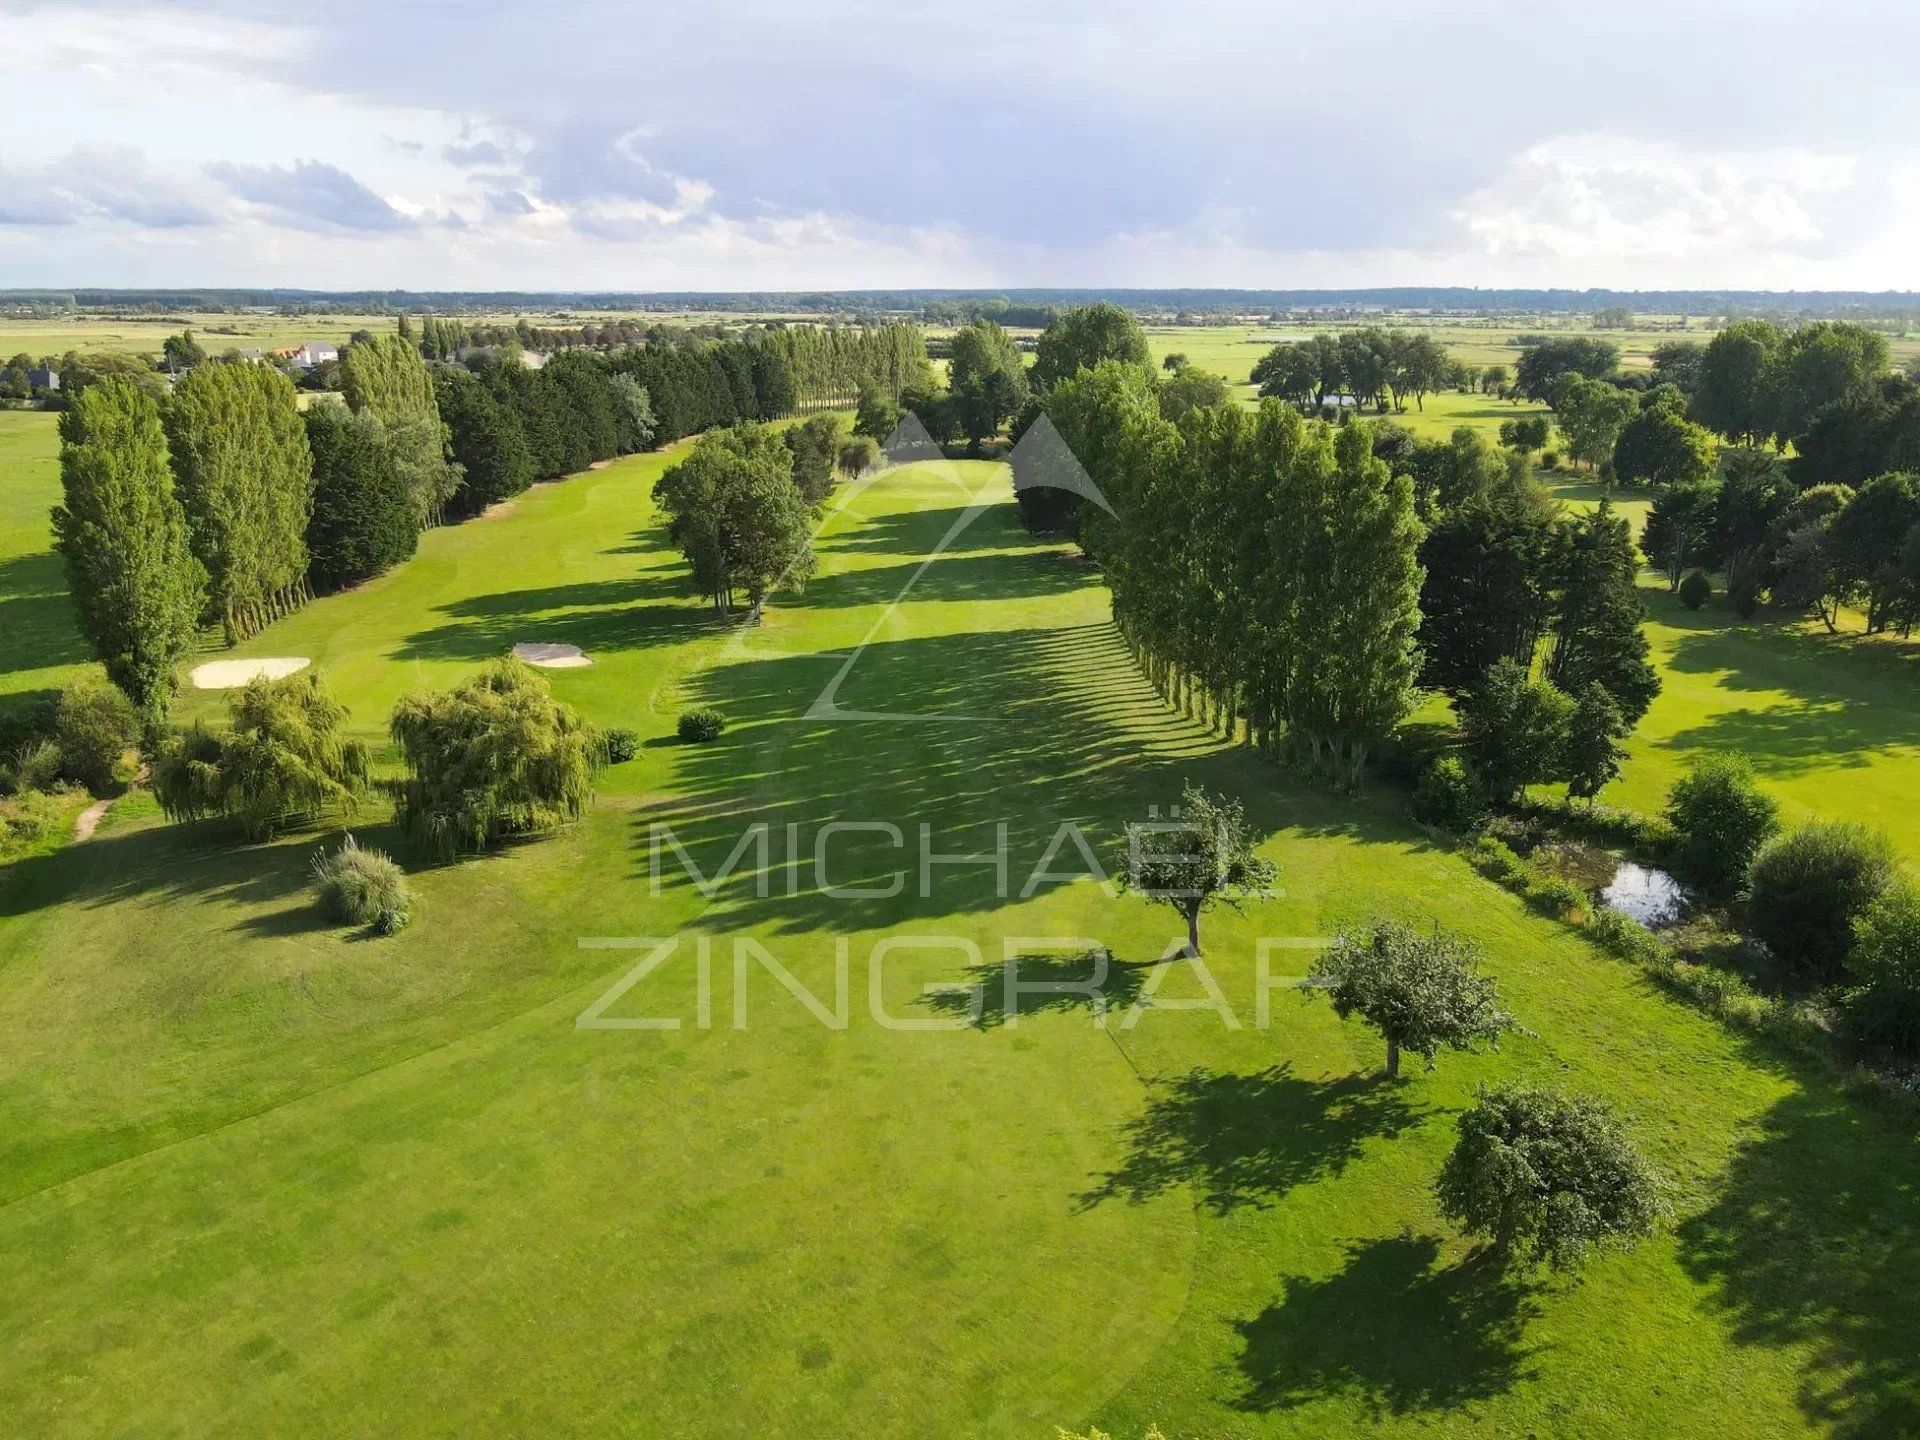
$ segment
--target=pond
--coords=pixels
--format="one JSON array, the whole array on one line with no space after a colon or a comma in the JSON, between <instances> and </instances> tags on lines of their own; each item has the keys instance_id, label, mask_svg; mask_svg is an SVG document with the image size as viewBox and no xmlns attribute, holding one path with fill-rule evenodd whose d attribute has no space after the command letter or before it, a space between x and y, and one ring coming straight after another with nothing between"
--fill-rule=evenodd
<instances>
[{"instance_id":1,"label":"pond","mask_svg":"<svg viewBox=\"0 0 1920 1440\"><path fill-rule=\"evenodd\" d=\"M1685 915L1689 901L1684 888L1667 872L1626 861L1621 863L1612 880L1601 893L1601 899L1609 908L1653 929L1675 924Z\"/></svg>"}]
</instances>

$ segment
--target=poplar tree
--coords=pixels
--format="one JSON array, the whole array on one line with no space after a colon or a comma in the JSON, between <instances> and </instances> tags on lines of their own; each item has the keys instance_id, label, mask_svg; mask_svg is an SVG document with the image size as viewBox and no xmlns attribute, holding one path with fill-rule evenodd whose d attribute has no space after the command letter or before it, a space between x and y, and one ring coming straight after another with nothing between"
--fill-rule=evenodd
<instances>
[{"instance_id":1,"label":"poplar tree","mask_svg":"<svg viewBox=\"0 0 1920 1440\"><path fill-rule=\"evenodd\" d=\"M110 677L156 728L164 719L176 687L175 665L192 650L206 593L206 575L190 544L186 519L176 494L158 409L153 398L129 381L108 376L76 396L60 421L63 502L51 516L81 628Z\"/></svg>"},{"instance_id":2,"label":"poplar tree","mask_svg":"<svg viewBox=\"0 0 1920 1440\"><path fill-rule=\"evenodd\" d=\"M201 365L178 380L162 413L179 497L186 514L194 551L207 572L210 603L231 645L305 602L306 532L314 492L311 455L292 382L271 367L241 364Z\"/></svg>"},{"instance_id":3,"label":"poplar tree","mask_svg":"<svg viewBox=\"0 0 1920 1440\"><path fill-rule=\"evenodd\" d=\"M353 343L341 354L341 387L352 410L369 412L383 424L386 443L392 453L394 479L403 487L417 526L424 527L439 522L444 507L459 487L460 470L446 459L447 438L438 410L432 378L413 342L395 333Z\"/></svg>"}]
</instances>

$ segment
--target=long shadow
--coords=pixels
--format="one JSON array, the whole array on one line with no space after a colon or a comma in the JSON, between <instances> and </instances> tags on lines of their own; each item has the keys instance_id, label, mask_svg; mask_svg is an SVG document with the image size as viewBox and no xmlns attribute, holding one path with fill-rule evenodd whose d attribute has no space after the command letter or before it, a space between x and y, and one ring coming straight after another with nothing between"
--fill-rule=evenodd
<instances>
[{"instance_id":1,"label":"long shadow","mask_svg":"<svg viewBox=\"0 0 1920 1440\"><path fill-rule=\"evenodd\" d=\"M1216 1214L1270 1204L1295 1187L1342 1171L1375 1138L1391 1138L1423 1119L1425 1111L1406 1102L1399 1091L1374 1079L1302 1080L1283 1064L1255 1074L1221 1074L1202 1068L1157 1085L1146 1108L1129 1126L1130 1153L1120 1166L1078 1199L1084 1207L1119 1198L1139 1204L1182 1184L1192 1186L1198 1201Z\"/></svg>"},{"instance_id":2,"label":"long shadow","mask_svg":"<svg viewBox=\"0 0 1920 1440\"><path fill-rule=\"evenodd\" d=\"M1156 962L1127 962L1115 960L1103 950L1078 954L1023 954L1007 962L968 967L954 989L924 995L922 1005L949 1019L965 1016L974 1029L993 1030L1021 1017L1082 1009L1099 1013L1123 1011L1136 1002Z\"/></svg>"},{"instance_id":3,"label":"long shadow","mask_svg":"<svg viewBox=\"0 0 1920 1440\"><path fill-rule=\"evenodd\" d=\"M91 656L78 631L61 560L56 554L46 552L0 558L0 637L0 674L81 663Z\"/></svg>"},{"instance_id":4,"label":"long shadow","mask_svg":"<svg viewBox=\"0 0 1920 1440\"><path fill-rule=\"evenodd\" d=\"M1238 1363L1246 1387L1234 1404L1242 1411L1272 1412L1344 1395L1360 1401L1376 1420L1418 1412L1451 1410L1467 1402L1500 1395L1531 1375L1523 1330L1536 1308L1531 1291L1483 1262L1438 1269L1439 1243L1431 1237L1404 1235L1349 1245L1345 1268L1324 1280L1287 1277L1282 1299L1237 1327L1243 1346Z\"/></svg>"},{"instance_id":5,"label":"long shadow","mask_svg":"<svg viewBox=\"0 0 1920 1440\"><path fill-rule=\"evenodd\" d=\"M498 655L515 643L530 640L576 645L590 656L647 649L682 641L701 628L715 624L713 612L698 599L685 577L664 573L629 579L496 592L464 598L439 607L436 613L452 617L448 622L412 633L395 648L395 655L472 660Z\"/></svg>"},{"instance_id":6,"label":"long shadow","mask_svg":"<svg viewBox=\"0 0 1920 1440\"><path fill-rule=\"evenodd\" d=\"M1736 1156L1714 1204L1679 1226L1682 1262L1697 1279L1709 1283L1742 1342L1802 1351L1798 1404L1808 1420L1847 1440L1920 1434L1920 1194L1920 1144L1907 1117L1881 1114L1830 1089L1809 1087L1777 1103Z\"/></svg>"}]
</instances>

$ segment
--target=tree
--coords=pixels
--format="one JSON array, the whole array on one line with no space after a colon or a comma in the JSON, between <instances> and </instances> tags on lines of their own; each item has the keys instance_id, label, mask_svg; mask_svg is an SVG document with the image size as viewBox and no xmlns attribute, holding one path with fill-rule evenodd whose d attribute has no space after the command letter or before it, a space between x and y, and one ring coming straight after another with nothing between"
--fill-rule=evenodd
<instances>
[{"instance_id":1,"label":"tree","mask_svg":"<svg viewBox=\"0 0 1920 1440\"><path fill-rule=\"evenodd\" d=\"M1158 392L1158 402L1162 415L1170 421L1176 422L1189 411L1213 407L1227 401L1230 389L1222 376L1190 366L1182 366L1161 382Z\"/></svg>"},{"instance_id":2,"label":"tree","mask_svg":"<svg viewBox=\"0 0 1920 1440\"><path fill-rule=\"evenodd\" d=\"M1668 488L1652 502L1640 543L1648 560L1667 574L1670 590L1677 590L1688 568L1718 559L1716 532L1720 487L1710 483L1684 483Z\"/></svg>"},{"instance_id":3,"label":"tree","mask_svg":"<svg viewBox=\"0 0 1920 1440\"><path fill-rule=\"evenodd\" d=\"M1577 460L1584 460L1591 468L1612 456L1619 435L1636 411L1634 396L1606 382L1571 376L1560 390L1556 409L1569 453Z\"/></svg>"},{"instance_id":4,"label":"tree","mask_svg":"<svg viewBox=\"0 0 1920 1440\"><path fill-rule=\"evenodd\" d=\"M1658 346L1651 352L1652 372L1656 383L1673 385L1691 399L1698 387L1705 347L1701 343L1693 341L1669 341Z\"/></svg>"},{"instance_id":5,"label":"tree","mask_svg":"<svg viewBox=\"0 0 1920 1440\"><path fill-rule=\"evenodd\" d=\"M1863 485L1833 518L1828 532L1832 562L1842 592L1865 596L1867 633L1882 633L1896 617L1908 592L1901 563L1909 537L1920 528L1920 480L1908 473L1877 476Z\"/></svg>"},{"instance_id":6,"label":"tree","mask_svg":"<svg viewBox=\"0 0 1920 1440\"><path fill-rule=\"evenodd\" d=\"M1002 422L1019 411L1027 399L1027 378L1016 346L1006 331L992 321L982 320L959 330L952 339L949 388L959 426L975 451L983 440L999 431Z\"/></svg>"},{"instance_id":7,"label":"tree","mask_svg":"<svg viewBox=\"0 0 1920 1440\"><path fill-rule=\"evenodd\" d=\"M632 374L617 370L608 377L615 399L618 448L624 454L638 453L649 448L658 428L648 391Z\"/></svg>"},{"instance_id":8,"label":"tree","mask_svg":"<svg viewBox=\"0 0 1920 1440\"><path fill-rule=\"evenodd\" d=\"M1480 389L1483 394L1497 394L1506 388L1509 378L1508 369L1503 365L1496 364L1485 367L1480 376Z\"/></svg>"},{"instance_id":9,"label":"tree","mask_svg":"<svg viewBox=\"0 0 1920 1440\"><path fill-rule=\"evenodd\" d=\"M179 378L162 413L179 498L186 514L192 546L208 577L209 600L231 645L303 602L308 558L305 536L311 516L314 484L310 446L292 383L267 365L223 364L202 365Z\"/></svg>"},{"instance_id":10,"label":"tree","mask_svg":"<svg viewBox=\"0 0 1920 1440\"><path fill-rule=\"evenodd\" d=\"M1678 598L1689 611L1699 612L1712 596L1713 590L1711 579L1703 570L1696 569L1688 572L1677 586Z\"/></svg>"},{"instance_id":11,"label":"tree","mask_svg":"<svg viewBox=\"0 0 1920 1440\"><path fill-rule=\"evenodd\" d=\"M1189 365L1189 357L1183 352L1171 352L1162 359L1161 368L1168 373L1175 372Z\"/></svg>"},{"instance_id":12,"label":"tree","mask_svg":"<svg viewBox=\"0 0 1920 1440\"><path fill-rule=\"evenodd\" d=\"M904 413L902 405L889 394L870 381L863 383L859 392L853 433L883 443L892 436Z\"/></svg>"},{"instance_id":13,"label":"tree","mask_svg":"<svg viewBox=\"0 0 1920 1440\"><path fill-rule=\"evenodd\" d=\"M1457 755L1445 755L1434 760L1421 774L1411 808L1412 817L1418 822L1462 835L1478 830L1488 817L1485 796L1477 778Z\"/></svg>"},{"instance_id":14,"label":"tree","mask_svg":"<svg viewBox=\"0 0 1920 1440\"><path fill-rule=\"evenodd\" d=\"M813 571L812 516L808 502L794 481L793 456L780 436L763 426L747 425L705 433L682 461L665 471L653 492L669 519L669 534L688 560L695 583L723 613L731 608L737 589L746 592L756 621L767 593L786 585L801 586Z\"/></svg>"},{"instance_id":15,"label":"tree","mask_svg":"<svg viewBox=\"0 0 1920 1440\"><path fill-rule=\"evenodd\" d=\"M405 488L416 527L438 522L444 506L457 491L461 473L446 460L447 439L438 411L432 379L415 344L394 333L350 343L341 356L342 388L350 409L372 413L382 424L394 474Z\"/></svg>"},{"instance_id":16,"label":"tree","mask_svg":"<svg viewBox=\"0 0 1920 1440\"><path fill-rule=\"evenodd\" d=\"M1242 802L1212 795L1188 781L1169 821L1128 824L1123 870L1126 888L1176 910L1187 922L1187 956L1201 955L1199 920L1203 911L1219 903L1240 909L1245 898L1263 893L1276 876L1276 866L1257 853L1258 839L1246 819Z\"/></svg>"},{"instance_id":17,"label":"tree","mask_svg":"<svg viewBox=\"0 0 1920 1440\"><path fill-rule=\"evenodd\" d=\"M1043 395L1061 381L1106 359L1137 365L1150 365L1150 353L1145 334L1136 316L1106 301L1068 310L1047 326L1036 343L1031 383Z\"/></svg>"},{"instance_id":18,"label":"tree","mask_svg":"<svg viewBox=\"0 0 1920 1440\"><path fill-rule=\"evenodd\" d=\"M1431 1071L1442 1048L1471 1053L1484 1045L1497 1049L1501 1036L1518 1025L1500 1006L1496 981L1480 973L1481 955L1473 942L1437 930L1428 935L1400 923L1382 921L1360 931L1340 933L1314 964L1311 981L1325 992L1342 1020L1357 1014L1382 1034L1387 1046L1385 1071L1388 1079L1398 1079L1402 1049L1422 1055Z\"/></svg>"},{"instance_id":19,"label":"tree","mask_svg":"<svg viewBox=\"0 0 1920 1440\"><path fill-rule=\"evenodd\" d=\"M117 687L92 679L81 679L63 689L56 705L54 733L59 749L62 773L81 783L98 796L110 794L118 781L123 756L140 739L140 718L129 699Z\"/></svg>"},{"instance_id":20,"label":"tree","mask_svg":"<svg viewBox=\"0 0 1920 1440\"><path fill-rule=\"evenodd\" d=\"M348 711L330 695L317 672L305 671L278 679L257 677L228 699L232 729L218 736L199 724L167 741L154 764L154 790L164 811L176 822L223 816L239 820L248 839L265 840L291 824L310 820L332 809L350 815L368 778L371 755L365 744L340 736Z\"/></svg>"},{"instance_id":21,"label":"tree","mask_svg":"<svg viewBox=\"0 0 1920 1440\"><path fill-rule=\"evenodd\" d=\"M1696 758L1687 772L1670 790L1665 816L1677 836L1679 865L1692 880L1717 893L1728 893L1746 877L1757 852L1779 829L1777 802L1758 787L1749 758L1739 752L1709 752Z\"/></svg>"},{"instance_id":22,"label":"tree","mask_svg":"<svg viewBox=\"0 0 1920 1440\"><path fill-rule=\"evenodd\" d=\"M1621 430L1613 450L1614 473L1620 481L1662 487L1705 484L1713 473L1714 443L1711 433L1687 420L1671 406L1657 404L1643 407Z\"/></svg>"},{"instance_id":23,"label":"tree","mask_svg":"<svg viewBox=\"0 0 1920 1440\"><path fill-rule=\"evenodd\" d=\"M1920 470L1920 388L1904 377L1887 377L1869 392L1835 401L1816 411L1807 429L1793 439L1797 454L1790 464L1795 482L1804 488L1819 484L1859 486L1879 474Z\"/></svg>"},{"instance_id":24,"label":"tree","mask_svg":"<svg viewBox=\"0 0 1920 1440\"><path fill-rule=\"evenodd\" d=\"M1457 1143L1442 1168L1436 1186L1441 1212L1471 1234L1489 1239L1500 1262L1544 1263L1556 1270L1574 1269L1599 1247L1631 1245L1652 1232L1666 1212L1659 1180L1638 1154L1618 1121L1598 1099L1521 1085L1507 1085L1483 1093L1478 1103L1459 1118Z\"/></svg>"},{"instance_id":25,"label":"tree","mask_svg":"<svg viewBox=\"0 0 1920 1440\"><path fill-rule=\"evenodd\" d=\"M413 554L419 534L411 497L395 471L382 423L371 412L354 413L337 404L319 403L304 413L315 481L312 513L307 534L310 578L320 588L337 589L377 575Z\"/></svg>"},{"instance_id":26,"label":"tree","mask_svg":"<svg viewBox=\"0 0 1920 1440\"><path fill-rule=\"evenodd\" d=\"M1774 357L1765 394L1771 433L1777 445L1783 445L1806 433L1816 415L1827 406L1871 397L1888 367L1888 345L1883 335L1850 322L1818 321L1799 326L1785 335Z\"/></svg>"},{"instance_id":27,"label":"tree","mask_svg":"<svg viewBox=\"0 0 1920 1440\"><path fill-rule=\"evenodd\" d=\"M1576 517L1565 529L1556 567L1558 609L1545 671L1548 680L1570 694L1578 694L1597 681L1612 694L1629 726L1637 726L1661 688L1660 678L1649 659L1649 644L1641 624L1645 614L1637 590L1638 560L1627 521L1604 500L1596 511Z\"/></svg>"},{"instance_id":28,"label":"tree","mask_svg":"<svg viewBox=\"0 0 1920 1440\"><path fill-rule=\"evenodd\" d=\"M1760 450L1738 450L1722 456L1722 478L1715 509L1716 552L1725 564L1729 591L1744 583L1761 584L1772 557L1789 528L1782 523L1796 500L1796 489L1778 459ZM1812 517L1803 515L1794 524L1804 524Z\"/></svg>"},{"instance_id":29,"label":"tree","mask_svg":"<svg viewBox=\"0 0 1920 1440\"><path fill-rule=\"evenodd\" d=\"M1853 942L1846 962L1849 979L1858 987L1847 997L1847 1011L1856 1028L1871 1040L1891 1044L1911 1052L1920 1048L1920 890L1905 878L1892 882L1854 921Z\"/></svg>"},{"instance_id":30,"label":"tree","mask_svg":"<svg viewBox=\"0 0 1920 1440\"><path fill-rule=\"evenodd\" d=\"M1551 427L1550 417L1543 415L1535 415L1502 421L1498 430L1500 445L1526 454L1543 449L1550 439Z\"/></svg>"},{"instance_id":31,"label":"tree","mask_svg":"<svg viewBox=\"0 0 1920 1440\"><path fill-rule=\"evenodd\" d=\"M517 412L501 402L469 371L444 367L435 372L436 403L450 437L452 454L463 471L463 483L452 504L459 514L473 515L525 491L533 481L533 459Z\"/></svg>"},{"instance_id":32,"label":"tree","mask_svg":"<svg viewBox=\"0 0 1920 1440\"><path fill-rule=\"evenodd\" d=\"M1597 682L1592 682L1579 695L1570 718L1562 765L1571 797L1592 801L1607 784L1618 777L1627 754L1620 742L1632 732L1612 695Z\"/></svg>"},{"instance_id":33,"label":"tree","mask_svg":"<svg viewBox=\"0 0 1920 1440\"><path fill-rule=\"evenodd\" d=\"M1524 664L1505 658L1488 671L1482 683L1466 695L1461 707L1466 744L1490 796L1498 803L1509 804L1528 786L1562 778L1575 701L1547 681L1533 679Z\"/></svg>"},{"instance_id":34,"label":"tree","mask_svg":"<svg viewBox=\"0 0 1920 1440\"><path fill-rule=\"evenodd\" d=\"M839 417L831 414L822 414L786 428L782 433L782 438L792 456L791 467L792 480L810 505L822 504L832 491L835 464L842 436Z\"/></svg>"},{"instance_id":35,"label":"tree","mask_svg":"<svg viewBox=\"0 0 1920 1440\"><path fill-rule=\"evenodd\" d=\"M187 329L177 336L167 336L163 341L163 359L169 374L181 374L203 364L207 357L204 350L195 340L191 330Z\"/></svg>"},{"instance_id":36,"label":"tree","mask_svg":"<svg viewBox=\"0 0 1920 1440\"><path fill-rule=\"evenodd\" d=\"M1746 914L1749 932L1783 963L1818 981L1830 983L1842 979L1853 941L1854 925L1895 879L1897 862L1890 842L1879 832L1847 822L1812 822L1770 841L1756 856L1749 875Z\"/></svg>"},{"instance_id":37,"label":"tree","mask_svg":"<svg viewBox=\"0 0 1920 1440\"><path fill-rule=\"evenodd\" d=\"M836 467L847 480L853 480L875 467L881 458L880 447L870 435L860 434L848 439L839 446L836 457Z\"/></svg>"},{"instance_id":38,"label":"tree","mask_svg":"<svg viewBox=\"0 0 1920 1440\"><path fill-rule=\"evenodd\" d=\"M1583 336L1536 341L1524 347L1515 368L1515 390L1521 397L1546 403L1559 411L1562 391L1575 376L1597 381L1613 374L1618 368L1620 352L1614 343Z\"/></svg>"},{"instance_id":39,"label":"tree","mask_svg":"<svg viewBox=\"0 0 1920 1440\"><path fill-rule=\"evenodd\" d=\"M509 838L538 834L580 819L591 800L601 744L597 731L570 706L553 698L546 680L524 663L506 656L451 692L414 694L401 700L391 716L390 731L409 773L397 790L398 818L416 840L444 857L485 850Z\"/></svg>"},{"instance_id":40,"label":"tree","mask_svg":"<svg viewBox=\"0 0 1920 1440\"><path fill-rule=\"evenodd\" d=\"M110 378L89 386L60 418L62 501L51 518L81 630L112 679L155 727L164 718L176 688L175 665L192 650L206 593L206 573L192 551L186 518L176 494L158 409L151 396L125 380Z\"/></svg>"},{"instance_id":41,"label":"tree","mask_svg":"<svg viewBox=\"0 0 1920 1440\"><path fill-rule=\"evenodd\" d=\"M1422 682L1458 698L1477 686L1492 666L1503 659L1530 663L1547 620L1554 541L1555 508L1539 486L1520 476L1443 513L1421 546L1421 561L1426 573L1421 598L1424 663Z\"/></svg>"},{"instance_id":42,"label":"tree","mask_svg":"<svg viewBox=\"0 0 1920 1440\"><path fill-rule=\"evenodd\" d=\"M1692 405L1695 418L1730 442L1755 447L1772 433L1770 384L1782 338L1778 329L1769 322L1755 319L1730 322L1707 344L1699 360Z\"/></svg>"}]
</instances>

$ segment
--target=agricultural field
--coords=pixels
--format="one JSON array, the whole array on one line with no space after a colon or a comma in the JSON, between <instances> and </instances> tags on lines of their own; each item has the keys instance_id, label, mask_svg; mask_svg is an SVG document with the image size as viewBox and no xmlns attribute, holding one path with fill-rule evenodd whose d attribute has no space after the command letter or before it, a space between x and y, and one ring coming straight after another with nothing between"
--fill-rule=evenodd
<instances>
[{"instance_id":1,"label":"agricultural field","mask_svg":"<svg viewBox=\"0 0 1920 1440\"><path fill-rule=\"evenodd\" d=\"M222 315L196 313L171 316L124 318L102 318L89 315L66 319L30 319L0 315L0 360L21 353L35 356L114 351L158 356L165 338L190 328L208 353L218 354L229 348L268 349L293 346L315 339L341 340L358 329L381 333L396 328L393 316L320 315L301 317L239 313Z\"/></svg>"},{"instance_id":2,"label":"agricultural field","mask_svg":"<svg viewBox=\"0 0 1920 1440\"><path fill-rule=\"evenodd\" d=\"M21 1433L176 1432L1052 1435L1054 1424L1208 1437L1377 1434L1888 1436L1917 1416L1914 1193L1920 1170L1909 1130L1657 992L1403 822L1397 795L1352 801L1300 783L1164 707L1111 636L1098 577L1017 525L1003 468L984 463L905 467L843 490L819 539L821 574L744 633L689 596L649 495L669 456L647 454L532 491L496 517L427 533L415 561L268 629L239 653L311 656L372 741L403 690L458 679L518 639L578 643L596 664L551 678L594 721L640 731L639 758L607 771L587 821L558 838L416 873L420 918L391 940L353 939L319 921L303 893L312 832L253 847L163 824L146 801L122 802L99 835L0 878L0 1409ZM1532 1076L1609 1097L1670 1183L1674 1222L1659 1238L1569 1280L1505 1281L1435 1214L1430 1181L1478 1085ZM1257 937L1315 938L1383 913L1473 935L1529 1035L1388 1087L1376 1035L1287 987L1256 998ZM1062 821L1083 825L1099 853L1188 779L1246 797L1283 894L1208 922L1206 964L1239 1025L1206 1008L1198 967L1160 961L1178 921L1084 879L1021 887ZM974 851L1005 820L1014 875L1005 898L981 868L938 870L929 897L833 898L806 865L796 885L735 877L709 898L669 867L658 894L649 881L651 827L668 824L709 875L752 821L811 840L827 818L898 824L908 847L843 836L834 881L883 888L926 824L942 852ZM1005 1006L1003 936L1095 938L1115 954L1104 1028L1072 991ZM703 1004L695 957L676 954L604 1012L677 1021L677 1029L591 1029L576 1024L641 957L590 943L679 932L711 941L714 991ZM832 1012L836 938L853 959L847 1024L824 1024L760 965L733 976L733 943L756 940ZM673 715L699 700L734 720L715 745L671 744ZM1030 953L1026 976L1084 980L1086 961ZM939 935L944 948L896 950L875 979L876 941ZM353 822L365 842L400 848L380 806ZM1701 683L1759 667L1716 654ZM950 1028L887 1029L872 1007ZM926 985L980 984L980 1008Z\"/></svg>"}]
</instances>

